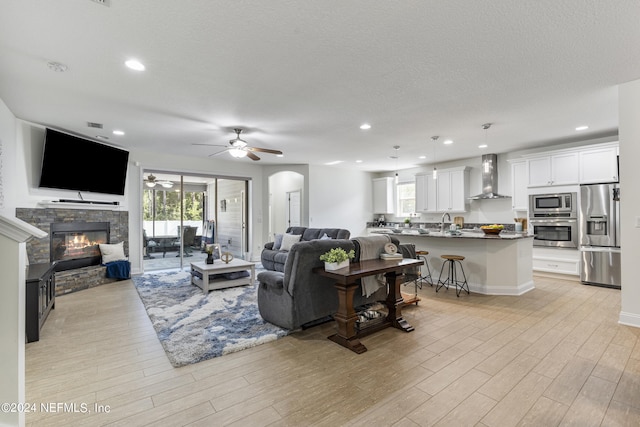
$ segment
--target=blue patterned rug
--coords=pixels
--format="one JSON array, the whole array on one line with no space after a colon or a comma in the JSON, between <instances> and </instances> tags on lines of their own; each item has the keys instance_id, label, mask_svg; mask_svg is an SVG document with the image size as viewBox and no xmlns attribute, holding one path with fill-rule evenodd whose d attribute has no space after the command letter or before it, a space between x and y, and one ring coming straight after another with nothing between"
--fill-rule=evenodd
<instances>
[{"instance_id":1,"label":"blue patterned rug","mask_svg":"<svg viewBox=\"0 0 640 427\"><path fill-rule=\"evenodd\" d=\"M142 275L132 279L159 338L172 365L178 367L198 362L259 345L286 336L289 331L264 321L259 313L257 303L257 284L211 291L205 296L201 289L190 283L190 272L179 271Z\"/></svg>"}]
</instances>

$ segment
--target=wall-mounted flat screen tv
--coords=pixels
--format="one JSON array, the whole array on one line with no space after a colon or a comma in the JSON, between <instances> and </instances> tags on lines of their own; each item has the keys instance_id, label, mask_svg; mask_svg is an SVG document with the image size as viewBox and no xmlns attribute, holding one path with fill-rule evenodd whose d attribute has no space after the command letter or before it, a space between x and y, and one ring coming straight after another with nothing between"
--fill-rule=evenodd
<instances>
[{"instance_id":1,"label":"wall-mounted flat screen tv","mask_svg":"<svg viewBox=\"0 0 640 427\"><path fill-rule=\"evenodd\" d=\"M120 195L124 195L129 152L121 149L46 128L46 131L40 181L40 187Z\"/></svg>"}]
</instances>

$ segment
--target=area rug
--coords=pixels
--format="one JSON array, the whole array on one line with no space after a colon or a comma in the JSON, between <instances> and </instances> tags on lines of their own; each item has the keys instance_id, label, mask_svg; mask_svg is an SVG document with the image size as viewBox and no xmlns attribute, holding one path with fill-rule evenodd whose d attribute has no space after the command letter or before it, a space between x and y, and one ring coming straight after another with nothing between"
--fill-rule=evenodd
<instances>
[{"instance_id":1,"label":"area rug","mask_svg":"<svg viewBox=\"0 0 640 427\"><path fill-rule=\"evenodd\" d=\"M286 336L289 331L264 321L258 312L257 297L257 284L211 291L205 296L200 288L190 283L190 272L179 271L142 275L132 279L160 341L172 365L178 367L198 362L256 346Z\"/></svg>"}]
</instances>

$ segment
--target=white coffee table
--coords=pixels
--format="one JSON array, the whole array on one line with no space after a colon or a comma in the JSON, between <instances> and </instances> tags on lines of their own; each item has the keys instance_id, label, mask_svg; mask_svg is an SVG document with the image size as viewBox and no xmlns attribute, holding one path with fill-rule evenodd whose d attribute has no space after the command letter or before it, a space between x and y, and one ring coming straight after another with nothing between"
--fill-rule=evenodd
<instances>
[{"instance_id":1,"label":"white coffee table","mask_svg":"<svg viewBox=\"0 0 640 427\"><path fill-rule=\"evenodd\" d=\"M230 287L241 286L255 283L255 264L241 259L234 259L225 264L222 260L218 259L212 264L206 264L204 261L191 263L191 283L201 288L206 295L211 290L221 289ZM250 270L250 276L237 279L228 279L222 278L214 279L210 279L210 275L236 272ZM202 275L202 279L195 275L195 271Z\"/></svg>"}]
</instances>

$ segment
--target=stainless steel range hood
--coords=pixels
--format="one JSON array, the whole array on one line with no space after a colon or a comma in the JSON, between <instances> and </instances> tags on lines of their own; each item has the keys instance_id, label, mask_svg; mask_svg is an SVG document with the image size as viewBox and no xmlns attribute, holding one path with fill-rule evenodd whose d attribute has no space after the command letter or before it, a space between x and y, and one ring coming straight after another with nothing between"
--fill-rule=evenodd
<instances>
[{"instance_id":1,"label":"stainless steel range hood","mask_svg":"<svg viewBox=\"0 0 640 427\"><path fill-rule=\"evenodd\" d=\"M498 185L498 179L497 154L487 154L482 156L482 193L468 198L472 200L497 199L512 198L509 196L501 195L497 193Z\"/></svg>"}]
</instances>

